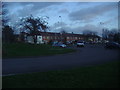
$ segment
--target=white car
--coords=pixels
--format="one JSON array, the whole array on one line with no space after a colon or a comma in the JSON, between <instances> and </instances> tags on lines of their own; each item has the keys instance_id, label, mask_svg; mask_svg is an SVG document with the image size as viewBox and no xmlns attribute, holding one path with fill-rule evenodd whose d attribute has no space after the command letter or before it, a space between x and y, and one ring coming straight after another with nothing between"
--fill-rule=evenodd
<instances>
[{"instance_id":1,"label":"white car","mask_svg":"<svg viewBox=\"0 0 120 90\"><path fill-rule=\"evenodd\" d=\"M64 48L68 47L64 44L60 44L60 47Z\"/></svg>"},{"instance_id":2,"label":"white car","mask_svg":"<svg viewBox=\"0 0 120 90\"><path fill-rule=\"evenodd\" d=\"M78 43L77 41L77 47L84 47L84 42L83 41L79 41Z\"/></svg>"},{"instance_id":3,"label":"white car","mask_svg":"<svg viewBox=\"0 0 120 90\"><path fill-rule=\"evenodd\" d=\"M65 48L68 46L66 45L61 43L59 44L54 44L51 46L55 46Z\"/></svg>"}]
</instances>

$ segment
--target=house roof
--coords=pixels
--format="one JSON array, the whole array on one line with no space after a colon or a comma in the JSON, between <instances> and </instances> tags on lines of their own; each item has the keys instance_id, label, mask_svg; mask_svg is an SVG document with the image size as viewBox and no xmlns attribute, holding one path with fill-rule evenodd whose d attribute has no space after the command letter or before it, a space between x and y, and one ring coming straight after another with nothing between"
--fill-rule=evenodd
<instances>
[{"instance_id":1,"label":"house roof","mask_svg":"<svg viewBox=\"0 0 120 90\"><path fill-rule=\"evenodd\" d=\"M62 33L64 34L60 33L48 32L42 32L38 31L38 32L35 33L37 34L28 34L28 36L38 35L47 36L62 36L60 35L65 36L67 36L72 37L70 36L75 37L81 37L79 36L83 37L87 37L100 38L100 37L96 35L92 35L88 34L86 35L82 34L78 34L68 33Z\"/></svg>"}]
</instances>

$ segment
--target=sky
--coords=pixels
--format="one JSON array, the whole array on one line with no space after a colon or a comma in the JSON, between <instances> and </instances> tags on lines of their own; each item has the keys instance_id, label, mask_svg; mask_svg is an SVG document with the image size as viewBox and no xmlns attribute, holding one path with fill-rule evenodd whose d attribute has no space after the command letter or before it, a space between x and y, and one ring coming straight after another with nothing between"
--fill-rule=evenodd
<instances>
[{"instance_id":1,"label":"sky","mask_svg":"<svg viewBox=\"0 0 120 90\"><path fill-rule=\"evenodd\" d=\"M49 17L48 22L50 27L49 32L59 32L63 30L64 30L69 33L71 33L71 32L80 34L84 31L89 30L97 32L100 36L102 33L102 29L105 28L109 29L110 30L114 29L118 29L118 3L116 2L5 2L6 4L6 8L8 11L8 15L7 15L10 19L11 25L16 25L20 17L24 17L29 16L32 14L35 17L45 17L45 16ZM16 34L18 32L17 28L16 30ZM100 23L101 21L101 25Z\"/></svg>"}]
</instances>

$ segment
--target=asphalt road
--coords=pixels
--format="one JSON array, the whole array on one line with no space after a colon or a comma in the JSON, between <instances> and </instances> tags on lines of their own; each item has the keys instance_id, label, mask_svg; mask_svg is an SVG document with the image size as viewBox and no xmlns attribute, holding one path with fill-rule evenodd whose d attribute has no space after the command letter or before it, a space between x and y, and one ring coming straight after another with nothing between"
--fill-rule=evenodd
<instances>
[{"instance_id":1,"label":"asphalt road","mask_svg":"<svg viewBox=\"0 0 120 90\"><path fill-rule=\"evenodd\" d=\"M72 68L77 67L84 66L88 66L100 64L112 61L118 60L119 58L119 51L117 50L106 50L103 45L87 45L83 48L70 47L78 50L77 51L77 52L66 54L52 56L48 56L32 58L26 58L10 59L3 59L2 62L2 74L5 75L10 75L26 73L37 72L47 71L52 70L59 70Z\"/></svg>"}]
</instances>

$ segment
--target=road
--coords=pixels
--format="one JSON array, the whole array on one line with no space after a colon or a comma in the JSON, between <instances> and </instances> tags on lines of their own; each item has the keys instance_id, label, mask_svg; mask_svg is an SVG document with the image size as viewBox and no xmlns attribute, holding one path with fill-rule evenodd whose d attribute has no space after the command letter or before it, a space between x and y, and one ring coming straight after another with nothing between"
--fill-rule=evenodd
<instances>
[{"instance_id":1,"label":"road","mask_svg":"<svg viewBox=\"0 0 120 90\"><path fill-rule=\"evenodd\" d=\"M88 66L100 64L116 60L120 59L119 58L119 52L116 50L108 50L110 49L106 50L103 46L104 45L87 45L83 48L79 48L73 47L71 48L77 49L77 52L66 54L51 56L47 56L32 58L21 58L15 59L17 58L11 59L3 59L2 62L2 74L5 75L10 75L26 73L37 72L47 71L52 70L59 70L72 68L77 67L84 66Z\"/></svg>"}]
</instances>

